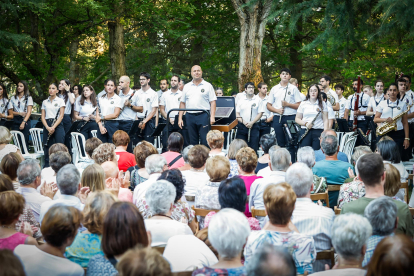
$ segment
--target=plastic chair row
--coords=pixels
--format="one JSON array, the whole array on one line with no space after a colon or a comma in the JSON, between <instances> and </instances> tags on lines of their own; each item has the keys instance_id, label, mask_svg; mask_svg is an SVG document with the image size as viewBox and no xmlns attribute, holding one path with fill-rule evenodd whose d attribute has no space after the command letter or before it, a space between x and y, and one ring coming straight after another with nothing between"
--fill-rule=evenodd
<instances>
[{"instance_id":1,"label":"plastic chair row","mask_svg":"<svg viewBox=\"0 0 414 276\"><path fill-rule=\"evenodd\" d=\"M42 167L44 164L44 154L42 140L43 133L43 129L39 128L33 128L29 130L31 135L34 147L34 153L29 153L23 133L19 131L11 131L13 142L15 146L17 146L25 159L40 159Z\"/></svg>"}]
</instances>

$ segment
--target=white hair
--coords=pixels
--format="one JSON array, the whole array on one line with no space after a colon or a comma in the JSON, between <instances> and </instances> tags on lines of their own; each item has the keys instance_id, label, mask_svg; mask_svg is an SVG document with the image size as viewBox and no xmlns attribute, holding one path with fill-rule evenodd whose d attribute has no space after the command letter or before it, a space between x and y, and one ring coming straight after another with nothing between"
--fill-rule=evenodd
<instances>
[{"instance_id":1,"label":"white hair","mask_svg":"<svg viewBox=\"0 0 414 276\"><path fill-rule=\"evenodd\" d=\"M393 199L387 196L382 196L370 202L365 209L364 215L368 220L372 226L374 235L386 236L391 234L394 230L397 217L397 206Z\"/></svg>"},{"instance_id":2,"label":"white hair","mask_svg":"<svg viewBox=\"0 0 414 276\"><path fill-rule=\"evenodd\" d=\"M171 206L174 202L176 195L176 190L175 186L166 180L158 180L148 188L146 192L145 197L147 203L152 214L160 214L165 215L170 210Z\"/></svg>"},{"instance_id":3,"label":"white hair","mask_svg":"<svg viewBox=\"0 0 414 276\"><path fill-rule=\"evenodd\" d=\"M284 148L278 148L278 149L271 153L270 156L272 171L286 171L290 165L291 161L291 156L288 150Z\"/></svg>"},{"instance_id":4,"label":"white hair","mask_svg":"<svg viewBox=\"0 0 414 276\"><path fill-rule=\"evenodd\" d=\"M372 228L368 220L363 216L352 213L347 213L336 217L332 226L332 233L331 235L332 243L336 251L340 256L346 260L359 260L362 256L362 248L366 243L368 239L372 233Z\"/></svg>"},{"instance_id":5,"label":"white hair","mask_svg":"<svg viewBox=\"0 0 414 276\"><path fill-rule=\"evenodd\" d=\"M240 254L245 244L250 233L250 229L248 221L244 214L234 209L229 208L225 208L220 210L217 214L213 216L208 228L208 237L211 244L217 251L221 257L228 258L235 258L239 254Z\"/></svg>"},{"instance_id":6,"label":"white hair","mask_svg":"<svg viewBox=\"0 0 414 276\"><path fill-rule=\"evenodd\" d=\"M167 165L167 161L166 161L165 157L159 154L154 154L149 156L148 156L145 161L145 168L148 174L157 173L162 173L165 165Z\"/></svg>"},{"instance_id":7,"label":"white hair","mask_svg":"<svg viewBox=\"0 0 414 276\"><path fill-rule=\"evenodd\" d=\"M80 174L78 170L75 165L72 164L68 164L64 166L57 172L56 178L56 182L61 194L68 195L75 195L78 190L78 189L80 182Z\"/></svg>"},{"instance_id":8,"label":"white hair","mask_svg":"<svg viewBox=\"0 0 414 276\"><path fill-rule=\"evenodd\" d=\"M301 147L297 152L297 161L305 164L310 168L312 168L315 164L315 153L312 147L308 146L304 146L306 147Z\"/></svg>"},{"instance_id":9,"label":"white hair","mask_svg":"<svg viewBox=\"0 0 414 276\"><path fill-rule=\"evenodd\" d=\"M288 168L286 175L285 180L293 189L297 197L304 197L310 191L313 181L313 173L311 169L307 165L303 163L297 162Z\"/></svg>"}]
</instances>

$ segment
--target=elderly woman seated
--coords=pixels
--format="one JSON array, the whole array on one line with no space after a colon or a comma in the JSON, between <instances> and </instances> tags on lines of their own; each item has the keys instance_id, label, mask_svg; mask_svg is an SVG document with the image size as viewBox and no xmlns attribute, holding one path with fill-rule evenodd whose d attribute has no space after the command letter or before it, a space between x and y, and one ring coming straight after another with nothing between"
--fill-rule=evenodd
<instances>
[{"instance_id":1,"label":"elderly woman seated","mask_svg":"<svg viewBox=\"0 0 414 276\"><path fill-rule=\"evenodd\" d=\"M207 134L207 143L211 150L209 154L210 157L216 156L217 155L224 156L227 155L223 152L222 152L224 140L224 137L222 133L218 130L210 130Z\"/></svg>"},{"instance_id":2,"label":"elderly woman seated","mask_svg":"<svg viewBox=\"0 0 414 276\"><path fill-rule=\"evenodd\" d=\"M100 165L105 162L108 161L112 161L118 164L117 160L117 156L115 152L115 145L113 144L108 143L104 143L100 145L94 150L92 157L94 160L96 164Z\"/></svg>"},{"instance_id":3,"label":"elderly woman seated","mask_svg":"<svg viewBox=\"0 0 414 276\"><path fill-rule=\"evenodd\" d=\"M297 156L297 162L300 162L306 164L311 170L315 163L315 153L312 147L308 146L306 146L298 149ZM315 175L313 175L313 179L314 189L311 193L322 193L326 191L327 187L326 179L323 177L319 177Z\"/></svg>"},{"instance_id":4,"label":"elderly woman seated","mask_svg":"<svg viewBox=\"0 0 414 276\"><path fill-rule=\"evenodd\" d=\"M191 169L191 167L189 163L188 155L189 151L192 147L194 147L193 145L189 145L182 150L182 154L184 161L185 165L179 168L177 168L181 171L187 171Z\"/></svg>"},{"instance_id":5,"label":"elderly woman seated","mask_svg":"<svg viewBox=\"0 0 414 276\"><path fill-rule=\"evenodd\" d=\"M393 165L385 162L384 167L386 171L386 176L384 184L384 194L394 199L405 203L404 198L404 194L405 190L404 189L400 189L401 187L401 182L400 173L398 169Z\"/></svg>"},{"instance_id":6,"label":"elderly woman seated","mask_svg":"<svg viewBox=\"0 0 414 276\"><path fill-rule=\"evenodd\" d=\"M214 265L193 271L193 275L233 275L237 276L246 275L246 271L241 261L241 256L243 248L250 233L250 228L247 220L243 213L233 209L226 208L217 213L212 219L208 229L208 238L211 244L217 251L219 255L219 262Z\"/></svg>"},{"instance_id":7,"label":"elderly woman seated","mask_svg":"<svg viewBox=\"0 0 414 276\"><path fill-rule=\"evenodd\" d=\"M231 178L239 174L237 161L236 158L237 153L241 148L248 147L247 143L244 140L240 139L236 139L231 142L227 155L228 160L229 158L230 166L230 173L228 177L229 178Z\"/></svg>"},{"instance_id":8,"label":"elderly woman seated","mask_svg":"<svg viewBox=\"0 0 414 276\"><path fill-rule=\"evenodd\" d=\"M125 178L130 180L130 186L133 191L137 185L149 179L149 175L145 168L145 162L148 156L158 153L157 149L150 143L146 141L143 141L134 148L134 154L137 166L130 167L126 173Z\"/></svg>"},{"instance_id":9,"label":"elderly woman seated","mask_svg":"<svg viewBox=\"0 0 414 276\"><path fill-rule=\"evenodd\" d=\"M329 270L312 274L317 276L338 275L364 276L367 272L362 269L362 263L366 249L366 243L372 232L372 227L367 219L359 215L351 213L341 215L336 217L332 226L331 238L333 246L338 257L335 271Z\"/></svg>"},{"instance_id":10,"label":"elderly woman seated","mask_svg":"<svg viewBox=\"0 0 414 276\"><path fill-rule=\"evenodd\" d=\"M253 255L264 243L269 243L276 246L283 246L291 253L297 265L297 274L304 274L305 272L312 273L313 269L312 265L316 258L316 252L313 238L307 235L298 233L296 227L294 227L290 220L295 207L296 195L292 188L288 183L283 182L278 184L269 184L264 191L263 197L266 213L269 217L269 221L265 225L262 230L252 232L248 239L244 251L244 255L247 263Z\"/></svg>"},{"instance_id":11,"label":"elderly woman seated","mask_svg":"<svg viewBox=\"0 0 414 276\"><path fill-rule=\"evenodd\" d=\"M145 197L151 213L152 217L145 220L146 229L151 232L152 241L151 246L159 246L164 247L167 243L169 238L176 235L194 235L187 223L178 222L171 217L174 205L174 201L176 197L176 188L169 181L163 180L159 180L151 185L146 192Z\"/></svg>"}]
</instances>

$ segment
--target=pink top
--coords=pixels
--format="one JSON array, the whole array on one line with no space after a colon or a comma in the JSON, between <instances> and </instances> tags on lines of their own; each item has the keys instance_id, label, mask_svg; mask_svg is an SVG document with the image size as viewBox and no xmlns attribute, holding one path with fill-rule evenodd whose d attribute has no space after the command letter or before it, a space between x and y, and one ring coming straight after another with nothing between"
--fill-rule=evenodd
<instances>
[{"instance_id":1,"label":"pink top","mask_svg":"<svg viewBox=\"0 0 414 276\"><path fill-rule=\"evenodd\" d=\"M261 230L259 222L257 219L252 217L248 217L247 219L251 230ZM206 216L204 220L204 227L208 227L209 223L210 223L211 219L216 213L215 211L210 211Z\"/></svg>"},{"instance_id":2,"label":"pink top","mask_svg":"<svg viewBox=\"0 0 414 276\"><path fill-rule=\"evenodd\" d=\"M126 188L120 188L119 191L118 195L118 199L121 201L130 202L132 203L133 201L133 195L130 189Z\"/></svg>"},{"instance_id":3,"label":"pink top","mask_svg":"<svg viewBox=\"0 0 414 276\"><path fill-rule=\"evenodd\" d=\"M240 178L243 179L245 184L247 194L248 198L250 194L250 188L253 182L257 179L262 178L261 176L252 175L250 176L245 176L239 175ZM250 204L246 203L246 208L244 213L246 216L247 217L252 217L251 213L249 209L249 205Z\"/></svg>"},{"instance_id":4,"label":"pink top","mask_svg":"<svg viewBox=\"0 0 414 276\"><path fill-rule=\"evenodd\" d=\"M168 164L178 156L180 155L180 153L169 151L168 152L162 153L162 157L163 155L166 159L167 163ZM183 157L182 157L176 161L169 169L173 169L181 167L185 165L185 163Z\"/></svg>"},{"instance_id":5,"label":"pink top","mask_svg":"<svg viewBox=\"0 0 414 276\"><path fill-rule=\"evenodd\" d=\"M0 249L8 249L12 251L19 245L21 244L25 244L25 242L28 237L28 235L18 232L7 238L1 239L0 240Z\"/></svg>"}]
</instances>

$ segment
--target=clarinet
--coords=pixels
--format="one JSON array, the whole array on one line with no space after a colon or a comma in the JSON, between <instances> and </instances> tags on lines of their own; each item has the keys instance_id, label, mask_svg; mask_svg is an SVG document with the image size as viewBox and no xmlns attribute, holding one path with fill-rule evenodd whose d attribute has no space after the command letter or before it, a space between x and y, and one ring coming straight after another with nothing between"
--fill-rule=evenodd
<instances>
[{"instance_id":1,"label":"clarinet","mask_svg":"<svg viewBox=\"0 0 414 276\"><path fill-rule=\"evenodd\" d=\"M135 89L132 94L129 96L128 101L131 101L131 99L134 95L135 93ZM125 103L120 111L120 115L121 114L125 107Z\"/></svg>"},{"instance_id":2,"label":"clarinet","mask_svg":"<svg viewBox=\"0 0 414 276\"><path fill-rule=\"evenodd\" d=\"M59 110L58 110L54 119L52 123L52 127L56 122L58 117L59 117L60 109L59 107ZM50 138L52 134L51 135L49 131L48 136L46 142L44 144L45 148L47 146Z\"/></svg>"},{"instance_id":3,"label":"clarinet","mask_svg":"<svg viewBox=\"0 0 414 276\"><path fill-rule=\"evenodd\" d=\"M289 82L286 87L286 89L284 99L283 101L285 101L287 93L288 86ZM283 117L284 111L283 114L282 113L279 117L279 123L281 123L282 115Z\"/></svg>"},{"instance_id":4,"label":"clarinet","mask_svg":"<svg viewBox=\"0 0 414 276\"><path fill-rule=\"evenodd\" d=\"M83 127L88 123L91 121L89 120L87 121L85 121L83 125L82 123L82 125L78 130L77 128L77 132L80 132ZM91 114L92 114L96 111L97 107L95 107L95 108Z\"/></svg>"},{"instance_id":5,"label":"clarinet","mask_svg":"<svg viewBox=\"0 0 414 276\"><path fill-rule=\"evenodd\" d=\"M147 110L144 116L144 120L146 118L148 111L149 110ZM141 134L143 130L141 127L140 134Z\"/></svg>"},{"instance_id":6,"label":"clarinet","mask_svg":"<svg viewBox=\"0 0 414 276\"><path fill-rule=\"evenodd\" d=\"M249 128L248 131L248 142L250 142L251 130L251 128ZM253 106L252 104L251 109L250 122L252 120Z\"/></svg>"},{"instance_id":7,"label":"clarinet","mask_svg":"<svg viewBox=\"0 0 414 276\"><path fill-rule=\"evenodd\" d=\"M357 87L356 97L354 105L354 110L353 127L353 131L356 132L357 130L357 125L358 115L355 115L355 111L358 111L359 109L359 102L361 83L361 78L362 77L358 76ZM363 100L362 98L361 101Z\"/></svg>"},{"instance_id":8,"label":"clarinet","mask_svg":"<svg viewBox=\"0 0 414 276\"><path fill-rule=\"evenodd\" d=\"M100 119L101 122L103 127L105 126L104 120L101 118L103 118L102 113L102 111L100 107L99 100L98 98L97 103L99 111ZM106 94L101 97L101 98L105 96Z\"/></svg>"},{"instance_id":9,"label":"clarinet","mask_svg":"<svg viewBox=\"0 0 414 276\"><path fill-rule=\"evenodd\" d=\"M306 128L306 130L304 134L299 138L298 143L299 145L300 143L308 133L310 129L308 128ZM322 111L323 110L320 110L311 122L311 124L313 124L319 115Z\"/></svg>"}]
</instances>

